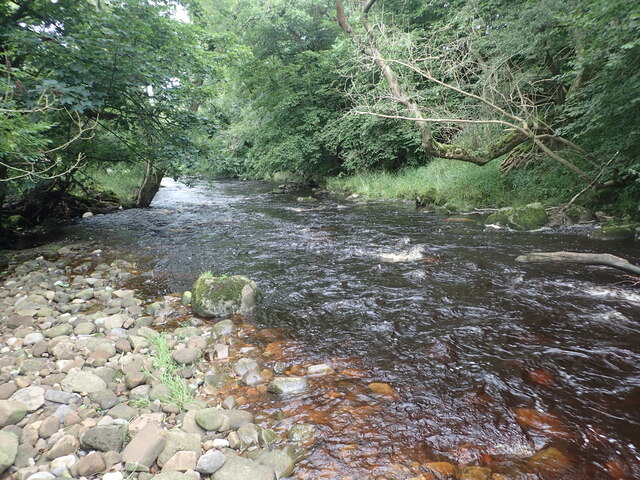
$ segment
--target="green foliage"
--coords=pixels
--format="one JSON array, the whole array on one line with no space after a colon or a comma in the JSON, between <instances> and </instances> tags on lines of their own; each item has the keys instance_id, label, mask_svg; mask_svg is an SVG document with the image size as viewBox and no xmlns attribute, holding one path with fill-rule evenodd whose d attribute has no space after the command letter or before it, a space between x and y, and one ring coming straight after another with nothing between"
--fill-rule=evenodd
<instances>
[{"instance_id":1,"label":"green foliage","mask_svg":"<svg viewBox=\"0 0 640 480\"><path fill-rule=\"evenodd\" d=\"M159 336L149 338L149 340L155 348L155 355L153 365L160 375L157 379L166 386L167 386L170 392L169 398L163 400L170 402L182 408L187 403L193 400L193 392L188 386L185 381L177 372L181 367L173 359L171 355L171 350L164 335L157 335Z\"/></svg>"}]
</instances>

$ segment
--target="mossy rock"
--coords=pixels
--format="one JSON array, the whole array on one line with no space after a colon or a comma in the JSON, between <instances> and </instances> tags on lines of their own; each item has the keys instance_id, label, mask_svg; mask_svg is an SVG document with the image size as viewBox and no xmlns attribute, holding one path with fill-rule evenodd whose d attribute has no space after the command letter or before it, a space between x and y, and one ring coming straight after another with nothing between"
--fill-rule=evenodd
<instances>
[{"instance_id":1,"label":"mossy rock","mask_svg":"<svg viewBox=\"0 0 640 480\"><path fill-rule=\"evenodd\" d=\"M590 238L598 240L617 241L633 239L635 234L633 225L608 225L590 232Z\"/></svg>"},{"instance_id":2,"label":"mossy rock","mask_svg":"<svg viewBox=\"0 0 640 480\"><path fill-rule=\"evenodd\" d=\"M215 317L236 314L245 314L251 312L257 303L258 291L254 282L243 276L232 276L214 277L202 274L194 284L192 290L192 308L195 314L206 317Z\"/></svg>"},{"instance_id":3,"label":"mossy rock","mask_svg":"<svg viewBox=\"0 0 640 480\"><path fill-rule=\"evenodd\" d=\"M542 204L538 203L533 203L522 207L508 208L504 208L494 213L487 218L485 224L496 224L504 227L508 227L514 230L521 231L535 230L544 226L548 220L547 214Z\"/></svg>"}]
</instances>

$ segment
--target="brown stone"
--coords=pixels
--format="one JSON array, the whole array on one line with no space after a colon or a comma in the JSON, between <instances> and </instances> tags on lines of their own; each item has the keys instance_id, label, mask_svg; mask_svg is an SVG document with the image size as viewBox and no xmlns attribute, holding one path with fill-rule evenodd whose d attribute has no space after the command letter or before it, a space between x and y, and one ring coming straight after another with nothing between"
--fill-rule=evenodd
<instances>
[{"instance_id":1,"label":"brown stone","mask_svg":"<svg viewBox=\"0 0 640 480\"><path fill-rule=\"evenodd\" d=\"M459 469L458 480L489 480L492 473L491 469L485 467L475 466L460 466Z\"/></svg>"},{"instance_id":2,"label":"brown stone","mask_svg":"<svg viewBox=\"0 0 640 480\"><path fill-rule=\"evenodd\" d=\"M133 438L122 453L122 462L131 462L143 465L150 468L165 447L166 441L162 434L162 430L152 422L148 422Z\"/></svg>"},{"instance_id":3,"label":"brown stone","mask_svg":"<svg viewBox=\"0 0 640 480\"><path fill-rule=\"evenodd\" d=\"M129 341L128 340L124 338L119 338L115 343L115 347L117 352L120 353L128 353L132 351L131 345Z\"/></svg>"},{"instance_id":4,"label":"brown stone","mask_svg":"<svg viewBox=\"0 0 640 480\"><path fill-rule=\"evenodd\" d=\"M380 382L374 382L367 385L370 391L375 394L387 396L394 398L396 398L396 394L393 388L389 384Z\"/></svg>"},{"instance_id":5,"label":"brown stone","mask_svg":"<svg viewBox=\"0 0 640 480\"><path fill-rule=\"evenodd\" d=\"M178 471L185 472L188 470L195 470L196 466L197 458L195 451L178 451L165 463L162 469L162 472L173 471Z\"/></svg>"},{"instance_id":6,"label":"brown stone","mask_svg":"<svg viewBox=\"0 0 640 480\"><path fill-rule=\"evenodd\" d=\"M429 462L422 465L427 471L429 473L433 473L442 478L452 478L456 476L456 471L455 467L451 463L445 462Z\"/></svg>"},{"instance_id":7,"label":"brown stone","mask_svg":"<svg viewBox=\"0 0 640 480\"><path fill-rule=\"evenodd\" d=\"M102 455L98 452L93 452L79 460L72 468L72 472L75 476L90 477L105 470L106 466Z\"/></svg>"},{"instance_id":8,"label":"brown stone","mask_svg":"<svg viewBox=\"0 0 640 480\"><path fill-rule=\"evenodd\" d=\"M557 475L569 469L570 465L570 461L561 451L554 447L550 447L538 452L528 459L527 464L529 468L536 472L540 472L546 475Z\"/></svg>"},{"instance_id":9,"label":"brown stone","mask_svg":"<svg viewBox=\"0 0 640 480\"><path fill-rule=\"evenodd\" d=\"M40 437L47 439L51 437L55 433L59 430L60 426L60 421L58 417L53 415L44 419L38 431Z\"/></svg>"},{"instance_id":10,"label":"brown stone","mask_svg":"<svg viewBox=\"0 0 640 480\"><path fill-rule=\"evenodd\" d=\"M567 438L570 436L565 426L558 418L551 414L528 408L516 408L514 410L516 419L519 424L525 427L542 432L551 436L562 438Z\"/></svg>"}]
</instances>

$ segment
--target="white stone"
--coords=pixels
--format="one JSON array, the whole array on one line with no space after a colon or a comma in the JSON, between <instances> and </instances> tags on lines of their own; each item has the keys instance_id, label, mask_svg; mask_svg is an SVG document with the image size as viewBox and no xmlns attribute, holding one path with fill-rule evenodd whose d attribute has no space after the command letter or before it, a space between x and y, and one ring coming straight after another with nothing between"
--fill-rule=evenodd
<instances>
[{"instance_id":1,"label":"white stone","mask_svg":"<svg viewBox=\"0 0 640 480\"><path fill-rule=\"evenodd\" d=\"M32 345L44 340L44 336L42 333L38 332L32 332L34 333L27 334L24 338L24 345Z\"/></svg>"},{"instance_id":2,"label":"white stone","mask_svg":"<svg viewBox=\"0 0 640 480\"><path fill-rule=\"evenodd\" d=\"M108 472L103 475L103 480L123 480L124 476L123 476L122 472Z\"/></svg>"},{"instance_id":3,"label":"white stone","mask_svg":"<svg viewBox=\"0 0 640 480\"><path fill-rule=\"evenodd\" d=\"M91 212L85 212L84 214L83 212L82 218L89 218L93 216L94 214Z\"/></svg>"},{"instance_id":4,"label":"white stone","mask_svg":"<svg viewBox=\"0 0 640 480\"><path fill-rule=\"evenodd\" d=\"M230 445L228 440L224 439L214 439L213 442L213 446L216 448L226 448Z\"/></svg>"}]
</instances>

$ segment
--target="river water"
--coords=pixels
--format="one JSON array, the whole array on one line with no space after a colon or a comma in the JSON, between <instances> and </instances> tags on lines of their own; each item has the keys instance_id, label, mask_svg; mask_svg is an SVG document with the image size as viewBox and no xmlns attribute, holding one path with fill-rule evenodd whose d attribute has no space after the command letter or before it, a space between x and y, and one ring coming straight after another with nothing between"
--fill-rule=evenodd
<instances>
[{"instance_id":1,"label":"river water","mask_svg":"<svg viewBox=\"0 0 640 480\"><path fill-rule=\"evenodd\" d=\"M517 263L514 258L525 252L564 250L618 254L638 264L640 257L638 243L602 243L577 234L545 232L517 233L485 228L481 223L457 222L398 204L361 202L322 198L314 204L296 203L296 195L269 195L273 185L262 182L217 182L189 187L167 179L150 208L86 218L66 228L67 238L92 239L131 252L155 273L151 287L162 293L188 290L199 273L209 269L215 274L244 274L257 282L265 297L256 321L260 327L281 327L296 341L296 352L309 363L326 362L349 369L342 379L299 404L292 415L310 415L322 429L319 448L303 465L300 478L364 478L386 461L412 459L419 463L438 460L486 465L519 478L579 479L640 478L640 291L620 272L598 267L538 266ZM562 452L562 464L536 470L526 458L550 445ZM369 382L386 382L394 388L395 398L381 399L361 387ZM397 255L420 252L413 261L389 262L388 254Z\"/></svg>"}]
</instances>

